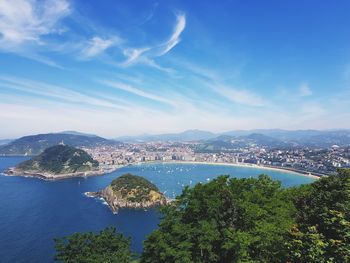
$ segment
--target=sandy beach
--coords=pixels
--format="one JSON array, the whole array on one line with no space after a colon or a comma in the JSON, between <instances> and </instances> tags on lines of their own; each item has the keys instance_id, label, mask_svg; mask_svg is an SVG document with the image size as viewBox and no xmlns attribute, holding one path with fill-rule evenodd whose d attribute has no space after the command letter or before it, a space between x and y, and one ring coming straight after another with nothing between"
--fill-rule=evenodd
<instances>
[{"instance_id":1,"label":"sandy beach","mask_svg":"<svg viewBox=\"0 0 350 263\"><path fill-rule=\"evenodd\" d=\"M283 168L273 167L260 165L243 163L231 163L213 162L209 162L189 161L179 161L173 160L175 161L155 161L143 162L133 163L136 164L157 163L169 163L190 164L198 164L213 165L228 166L243 167L256 169L260 169L271 170L289 173L295 174L312 178L317 179L321 177L314 174L309 173L305 172L305 173ZM134 164L129 164L132 165Z\"/></svg>"},{"instance_id":2,"label":"sandy beach","mask_svg":"<svg viewBox=\"0 0 350 263\"><path fill-rule=\"evenodd\" d=\"M268 170L277 171L294 174L296 175L309 177L311 178L318 179L321 177L314 174L283 168L252 164L242 163L234 163L212 162L186 161L169 160L167 161L156 161L138 162L132 163L125 165L119 165L108 168L104 168L100 170L95 171L83 172L68 174L61 174L55 175L47 173L41 173L16 171L13 167L1 174L8 176L16 176L33 177L45 180L58 180L71 178L78 177L83 177L98 176L110 173L115 171L126 166L138 165L145 164L155 164L159 163L166 164L187 164L210 165L229 166L242 167L256 169L261 169Z\"/></svg>"}]
</instances>

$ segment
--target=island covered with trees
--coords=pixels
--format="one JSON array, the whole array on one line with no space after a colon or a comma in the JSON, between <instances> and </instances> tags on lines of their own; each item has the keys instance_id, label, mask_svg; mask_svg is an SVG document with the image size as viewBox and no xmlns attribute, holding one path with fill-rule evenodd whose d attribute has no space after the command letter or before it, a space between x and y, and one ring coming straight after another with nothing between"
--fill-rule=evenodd
<instances>
[{"instance_id":1,"label":"island covered with trees","mask_svg":"<svg viewBox=\"0 0 350 263\"><path fill-rule=\"evenodd\" d=\"M113 180L109 186L102 190L98 192L87 192L86 194L89 196L95 196L102 197L106 201L113 212L117 212L119 208L143 208L143 209L155 206L165 205L167 201L164 195L159 190L156 185L144 178L136 175L130 174L125 174Z\"/></svg>"},{"instance_id":2,"label":"island covered with trees","mask_svg":"<svg viewBox=\"0 0 350 263\"><path fill-rule=\"evenodd\" d=\"M337 174L322 178L310 184L289 188L282 188L281 183L261 174L258 178L237 179L222 175L207 184L198 184L192 188L185 188L180 196L174 201L161 208L162 218L158 228L145 241L142 256L132 259L129 240L121 237L114 229L107 229L98 234L75 234L71 237L56 239L57 260L65 262L131 262L135 260L142 263L158 263L179 262L183 263L202 262L210 263L243 262L350 262L350 169L340 169ZM82 257L85 261L79 261Z\"/></svg>"},{"instance_id":3,"label":"island covered with trees","mask_svg":"<svg viewBox=\"0 0 350 263\"><path fill-rule=\"evenodd\" d=\"M46 179L58 179L77 176L84 176L101 174L104 172L99 169L99 163L83 150L67 145L56 145L46 149L39 155L29 160L20 163L15 167L9 168L5 173L9 175L16 175L31 176Z\"/></svg>"}]
</instances>

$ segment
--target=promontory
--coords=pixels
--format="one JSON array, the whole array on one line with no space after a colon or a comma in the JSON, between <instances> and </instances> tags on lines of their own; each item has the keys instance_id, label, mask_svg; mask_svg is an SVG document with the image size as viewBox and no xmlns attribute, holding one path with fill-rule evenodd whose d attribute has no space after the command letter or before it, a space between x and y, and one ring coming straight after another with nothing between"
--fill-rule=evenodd
<instances>
[{"instance_id":1,"label":"promontory","mask_svg":"<svg viewBox=\"0 0 350 263\"><path fill-rule=\"evenodd\" d=\"M166 205L167 200L165 197L153 183L142 177L135 175L129 174L125 174L113 180L109 186L102 190L98 192L91 192L85 193L89 196L93 196L102 197L106 201L113 212L117 212L119 208L139 208L144 209L156 206Z\"/></svg>"},{"instance_id":2,"label":"promontory","mask_svg":"<svg viewBox=\"0 0 350 263\"><path fill-rule=\"evenodd\" d=\"M99 163L83 150L66 145L57 145L45 149L43 153L29 160L20 163L15 167L10 168L5 171L5 174L10 175L16 175L36 177L43 179L59 179L73 177L78 177L102 174L106 171L99 169Z\"/></svg>"}]
</instances>

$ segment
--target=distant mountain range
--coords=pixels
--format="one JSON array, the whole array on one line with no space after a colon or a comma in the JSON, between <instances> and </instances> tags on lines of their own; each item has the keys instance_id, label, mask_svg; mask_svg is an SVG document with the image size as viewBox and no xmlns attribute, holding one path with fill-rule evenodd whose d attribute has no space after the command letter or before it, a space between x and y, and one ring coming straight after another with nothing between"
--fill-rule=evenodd
<instances>
[{"instance_id":1,"label":"distant mountain range","mask_svg":"<svg viewBox=\"0 0 350 263\"><path fill-rule=\"evenodd\" d=\"M90 134L76 131L61 131L63 132L58 132L58 134L65 134L78 135L90 137L98 137L98 136L94 134Z\"/></svg>"},{"instance_id":2,"label":"distant mountain range","mask_svg":"<svg viewBox=\"0 0 350 263\"><path fill-rule=\"evenodd\" d=\"M154 135L127 136L116 138L117 140L125 142L139 142L162 141L178 142L195 141L200 141L205 144L207 144L209 148L222 147L230 147L251 144L256 144L261 146L276 147L289 147L296 146L319 147L329 147L335 144L341 146L350 145L350 130L293 130L271 129L257 129L253 130L239 130L220 133L213 133L208 131L198 130L190 130L178 133L174 133Z\"/></svg>"},{"instance_id":3,"label":"distant mountain range","mask_svg":"<svg viewBox=\"0 0 350 263\"><path fill-rule=\"evenodd\" d=\"M5 145L0 146L0 155L37 155L44 151L46 148L62 143L62 142L66 145L77 147L89 147L120 144L120 142L115 141L106 139L98 136L92 135L82 135L81 133L73 132L67 133L57 133L41 134L22 137L18 139L12 141Z\"/></svg>"},{"instance_id":4,"label":"distant mountain range","mask_svg":"<svg viewBox=\"0 0 350 263\"><path fill-rule=\"evenodd\" d=\"M95 135L82 133L74 131L66 131L58 133L52 133L27 136L14 140L0 140L0 155L37 155L44 151L48 147L62 143L75 147L89 147L113 145L117 145L123 142L127 143L138 142L164 141L175 142L188 142L193 141L198 142L197 150L206 152L215 151L223 151L233 149L239 147L243 147L255 145L264 147L273 148L307 147L316 148L325 148L333 145L346 146L350 146L350 130L296 130L266 129L259 129L255 130L239 130L220 133L213 133L208 131L198 130L188 130L183 132L153 135L129 136L119 137L114 140L106 139Z\"/></svg>"},{"instance_id":5,"label":"distant mountain range","mask_svg":"<svg viewBox=\"0 0 350 263\"><path fill-rule=\"evenodd\" d=\"M287 142L265 135L256 133L252 133L252 134L240 136L225 135L221 135L215 138L204 141L196 145L195 151L200 152L214 152L231 151L234 149L247 147L256 145L257 146L269 148L280 148L278 149L289 148L296 145L291 142Z\"/></svg>"},{"instance_id":6,"label":"distant mountain range","mask_svg":"<svg viewBox=\"0 0 350 263\"><path fill-rule=\"evenodd\" d=\"M214 133L208 131L198 130L188 130L183 132L177 133L172 133L153 135L145 134L138 136L127 136L117 137L116 140L124 142L141 142L162 141L168 141L177 142L192 141L205 140L217 137L218 135Z\"/></svg>"},{"instance_id":7,"label":"distant mountain range","mask_svg":"<svg viewBox=\"0 0 350 263\"><path fill-rule=\"evenodd\" d=\"M10 143L10 142L14 140L8 139L1 139L0 142L0 146L3 145Z\"/></svg>"}]
</instances>

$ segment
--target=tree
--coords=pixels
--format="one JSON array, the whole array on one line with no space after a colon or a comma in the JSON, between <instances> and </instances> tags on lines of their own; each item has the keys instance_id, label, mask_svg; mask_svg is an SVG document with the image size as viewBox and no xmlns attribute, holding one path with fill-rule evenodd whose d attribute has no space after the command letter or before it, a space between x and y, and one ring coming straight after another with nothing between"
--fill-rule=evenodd
<instances>
[{"instance_id":1,"label":"tree","mask_svg":"<svg viewBox=\"0 0 350 263\"><path fill-rule=\"evenodd\" d=\"M324 177L311 184L292 188L282 188L280 183L265 175L260 175L257 179L251 178L238 179L221 176L206 184L198 184L191 188L186 187L174 202L162 208L162 218L158 229L153 232L144 243L144 250L140 258L140 263L167 262L186 263L273 262L314 263L318 262L350 263L350 169L342 169L335 175ZM97 234L89 233L73 235L67 238L56 239L57 259L66 262L130 262L131 254L129 250L130 242L113 228L108 228Z\"/></svg>"},{"instance_id":2,"label":"tree","mask_svg":"<svg viewBox=\"0 0 350 263\"><path fill-rule=\"evenodd\" d=\"M283 189L279 181L274 181L266 175L262 175L257 179L250 178L242 179L230 178L226 176L221 176L206 184L197 184L193 189L185 188L181 196L172 204L163 209L163 217L158 230L154 231L144 243L144 251L141 257L141 263L161 262L249 262L279 262L285 253L283 242L284 237L294 222L293 218L296 211L293 205L290 190Z\"/></svg>"},{"instance_id":3,"label":"tree","mask_svg":"<svg viewBox=\"0 0 350 263\"><path fill-rule=\"evenodd\" d=\"M55 239L55 247L57 252L55 259L60 261L72 263L91 263L89 262L127 263L131 262L130 240L119 233L117 233L115 228L110 227L103 230L96 234L91 232L85 233L76 233L70 236L59 239Z\"/></svg>"},{"instance_id":4,"label":"tree","mask_svg":"<svg viewBox=\"0 0 350 263\"><path fill-rule=\"evenodd\" d=\"M291 230L286 244L289 251L288 260L295 262L350 262L350 169L339 169L338 174L322 178L311 185L311 190L304 196L300 196L295 203L298 211L296 219L297 223L295 227Z\"/></svg>"}]
</instances>

